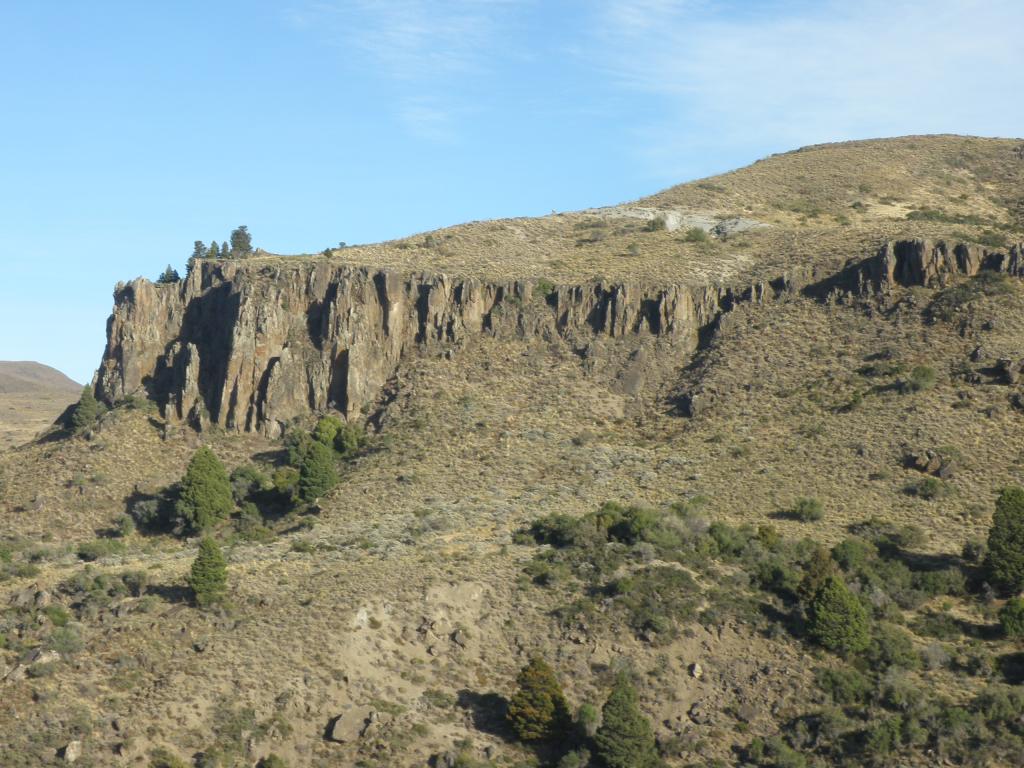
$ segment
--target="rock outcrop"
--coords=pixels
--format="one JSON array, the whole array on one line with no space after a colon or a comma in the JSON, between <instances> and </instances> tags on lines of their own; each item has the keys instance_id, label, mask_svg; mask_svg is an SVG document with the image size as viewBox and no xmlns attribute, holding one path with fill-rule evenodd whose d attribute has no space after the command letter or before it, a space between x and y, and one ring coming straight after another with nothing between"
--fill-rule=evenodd
<instances>
[{"instance_id":1,"label":"rock outcrop","mask_svg":"<svg viewBox=\"0 0 1024 768\"><path fill-rule=\"evenodd\" d=\"M784 276L739 290L721 286L651 285L595 281L554 287L539 280L489 282L440 274L407 274L337 265L323 259L204 261L182 282L158 285L143 279L117 285L106 350L96 381L96 395L110 405L141 394L157 402L166 420L278 436L293 420L333 408L348 417L372 407L406 356L457 345L475 335L568 341L585 359L601 340L634 340L621 346L620 387L632 395L643 385L641 340L653 338L669 348L676 368L685 364L704 331L737 303L766 301L803 287L809 295L871 295L901 286L936 284L953 275L974 275L985 269L1016 275L1024 273L1024 245L997 251L964 244L912 240L887 243L877 255L852 264L826 280L812 283L813 275Z\"/></svg>"},{"instance_id":2,"label":"rock outcrop","mask_svg":"<svg viewBox=\"0 0 1024 768\"><path fill-rule=\"evenodd\" d=\"M948 242L943 240L911 239L886 242L874 256L851 263L837 274L809 287L808 292L814 295L822 296L832 293L843 293L862 296L884 293L900 287L937 287L954 277L972 277L984 271L997 272L1019 277L1024 274L1024 243L1012 245L1006 248L992 248L974 244Z\"/></svg>"},{"instance_id":3,"label":"rock outcrop","mask_svg":"<svg viewBox=\"0 0 1024 768\"><path fill-rule=\"evenodd\" d=\"M108 342L96 384L96 396L110 404L141 394L156 401L168 421L185 421L199 428L211 423L236 431L259 431L275 437L294 419L332 408L349 417L372 405L405 356L457 344L476 334L567 340L584 347L596 337L611 339L655 337L669 342L682 359L697 346L700 330L737 301L761 301L786 288L785 280L753 286L742 292L717 286L695 289L678 285L658 287L597 282L554 287L534 281L492 283L437 274L410 274L334 265L325 260L202 262L184 282L157 285L141 278L116 287L114 312L108 323Z\"/></svg>"}]
</instances>

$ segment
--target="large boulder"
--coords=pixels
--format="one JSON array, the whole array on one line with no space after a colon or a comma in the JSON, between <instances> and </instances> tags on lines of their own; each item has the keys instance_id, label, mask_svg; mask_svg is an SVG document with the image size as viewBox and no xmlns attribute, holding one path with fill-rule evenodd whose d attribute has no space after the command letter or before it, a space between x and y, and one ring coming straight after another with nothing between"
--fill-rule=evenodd
<instances>
[{"instance_id":1,"label":"large boulder","mask_svg":"<svg viewBox=\"0 0 1024 768\"><path fill-rule=\"evenodd\" d=\"M335 718L329 727L329 740L339 743L352 743L358 741L363 735L370 724L374 713L372 708L367 706L354 706Z\"/></svg>"}]
</instances>

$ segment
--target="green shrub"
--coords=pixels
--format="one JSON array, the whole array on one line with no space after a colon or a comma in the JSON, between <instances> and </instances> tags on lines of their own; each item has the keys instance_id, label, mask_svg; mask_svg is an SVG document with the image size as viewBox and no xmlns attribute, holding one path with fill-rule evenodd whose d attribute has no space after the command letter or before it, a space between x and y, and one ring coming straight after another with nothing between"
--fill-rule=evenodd
<instances>
[{"instance_id":1,"label":"green shrub","mask_svg":"<svg viewBox=\"0 0 1024 768\"><path fill-rule=\"evenodd\" d=\"M1006 637L1014 639L1024 638L1024 598L1018 597L1014 597L1007 601L1000 611L999 616L1000 624Z\"/></svg>"},{"instance_id":2,"label":"green shrub","mask_svg":"<svg viewBox=\"0 0 1024 768\"><path fill-rule=\"evenodd\" d=\"M335 438L339 431L343 425L341 420L338 417L331 415L320 417L311 434L314 440L329 448L333 447Z\"/></svg>"},{"instance_id":3,"label":"green shrub","mask_svg":"<svg viewBox=\"0 0 1024 768\"><path fill-rule=\"evenodd\" d=\"M70 619L70 615L64 607L58 604L52 604L44 608L43 612L55 627L62 627L66 625Z\"/></svg>"},{"instance_id":4,"label":"green shrub","mask_svg":"<svg viewBox=\"0 0 1024 768\"><path fill-rule=\"evenodd\" d=\"M136 521L131 515L123 514L117 520L117 532L120 537L125 538L129 537L136 531Z\"/></svg>"},{"instance_id":5,"label":"green shrub","mask_svg":"<svg viewBox=\"0 0 1024 768\"><path fill-rule=\"evenodd\" d=\"M230 516L234 508L231 482L223 465L212 451L204 445L193 455L182 481L176 509L180 517L196 530L204 530L216 521Z\"/></svg>"},{"instance_id":6,"label":"green shrub","mask_svg":"<svg viewBox=\"0 0 1024 768\"><path fill-rule=\"evenodd\" d=\"M684 234L683 241L691 243L703 243L708 241L708 235L706 231L699 227L692 227L687 229Z\"/></svg>"},{"instance_id":7,"label":"green shrub","mask_svg":"<svg viewBox=\"0 0 1024 768\"><path fill-rule=\"evenodd\" d=\"M576 721L580 736L584 739L590 739L595 735L600 723L600 711L593 704L585 703L579 706L577 713Z\"/></svg>"},{"instance_id":8,"label":"green shrub","mask_svg":"<svg viewBox=\"0 0 1024 768\"><path fill-rule=\"evenodd\" d=\"M522 741L547 741L564 734L570 723L568 706L561 688L552 668L540 656L534 656L520 672L517 679L518 689L509 701L507 716L510 725Z\"/></svg>"},{"instance_id":9,"label":"green shrub","mask_svg":"<svg viewBox=\"0 0 1024 768\"><path fill-rule=\"evenodd\" d=\"M879 721L865 731L863 744L865 752L875 758L885 758L900 747L902 740L902 733L903 719L899 715Z\"/></svg>"},{"instance_id":10,"label":"green shrub","mask_svg":"<svg viewBox=\"0 0 1024 768\"><path fill-rule=\"evenodd\" d=\"M951 492L950 486L938 478L934 477L927 477L907 485L904 490L910 495L914 495L926 500L933 500L943 498L949 496Z\"/></svg>"},{"instance_id":11,"label":"green shrub","mask_svg":"<svg viewBox=\"0 0 1024 768\"><path fill-rule=\"evenodd\" d=\"M96 400L91 387L85 387L76 406L70 418L70 425L74 434L80 434L86 431L94 425L103 411L101 404Z\"/></svg>"},{"instance_id":12,"label":"green shrub","mask_svg":"<svg viewBox=\"0 0 1024 768\"><path fill-rule=\"evenodd\" d=\"M299 495L304 501L312 502L323 496L337 484L338 478L334 463L334 455L329 448L318 442L312 442L300 461L298 487Z\"/></svg>"},{"instance_id":13,"label":"green shrub","mask_svg":"<svg viewBox=\"0 0 1024 768\"><path fill-rule=\"evenodd\" d=\"M810 604L808 630L810 635L825 648L842 653L853 653L865 650L869 646L870 638L867 613L865 609L840 578L832 576L824 584Z\"/></svg>"},{"instance_id":14,"label":"green shrub","mask_svg":"<svg viewBox=\"0 0 1024 768\"><path fill-rule=\"evenodd\" d=\"M654 735L650 724L639 708L637 694L631 682L625 674L620 673L602 710L602 723L594 737L596 755L602 764L610 768L654 768L659 762Z\"/></svg>"},{"instance_id":15,"label":"green shrub","mask_svg":"<svg viewBox=\"0 0 1024 768\"><path fill-rule=\"evenodd\" d=\"M50 648L58 652L64 656L70 656L75 654L82 650L84 644L78 631L74 626L62 626L57 628L51 633L48 644Z\"/></svg>"},{"instance_id":16,"label":"green shrub","mask_svg":"<svg viewBox=\"0 0 1024 768\"><path fill-rule=\"evenodd\" d=\"M905 393L914 393L929 390L936 384L936 373L935 369L929 366L919 365L913 368L907 378L902 381L900 387L901 391Z\"/></svg>"},{"instance_id":17,"label":"green shrub","mask_svg":"<svg viewBox=\"0 0 1024 768\"><path fill-rule=\"evenodd\" d=\"M99 539L80 543L76 549L76 553L80 559L90 562L124 552L126 548L124 542L116 539Z\"/></svg>"},{"instance_id":18,"label":"green shrub","mask_svg":"<svg viewBox=\"0 0 1024 768\"><path fill-rule=\"evenodd\" d=\"M890 623L879 622L874 629L866 655L873 669L880 671L894 667L913 670L921 667L921 659L914 646L911 637L907 631Z\"/></svg>"},{"instance_id":19,"label":"green shrub","mask_svg":"<svg viewBox=\"0 0 1024 768\"><path fill-rule=\"evenodd\" d=\"M271 487L271 481L257 468L250 465L244 465L234 469L229 478L235 503L240 505L256 493Z\"/></svg>"},{"instance_id":20,"label":"green shrub","mask_svg":"<svg viewBox=\"0 0 1024 768\"><path fill-rule=\"evenodd\" d=\"M872 681L851 666L844 666L836 669L819 669L815 677L817 684L820 688L830 694L836 703L847 705L864 703L869 699L874 687Z\"/></svg>"},{"instance_id":21,"label":"green shrub","mask_svg":"<svg viewBox=\"0 0 1024 768\"><path fill-rule=\"evenodd\" d=\"M845 539L832 549L832 557L842 570L848 573L859 573L865 571L878 556L878 549L873 543L857 536Z\"/></svg>"},{"instance_id":22,"label":"green shrub","mask_svg":"<svg viewBox=\"0 0 1024 768\"><path fill-rule=\"evenodd\" d=\"M196 602L200 607L206 607L222 601L226 593L227 573L225 560L220 548L214 539L205 536L200 543L197 556L193 562L188 580L189 585L193 591Z\"/></svg>"},{"instance_id":23,"label":"green shrub","mask_svg":"<svg viewBox=\"0 0 1024 768\"><path fill-rule=\"evenodd\" d=\"M293 429L288 432L284 439L288 465L292 467L298 467L301 463L309 448L312 443L316 442L310 433L299 429Z\"/></svg>"},{"instance_id":24,"label":"green shrub","mask_svg":"<svg viewBox=\"0 0 1024 768\"><path fill-rule=\"evenodd\" d=\"M272 483L275 490L283 497L288 500L293 499L297 492L300 475L297 469L289 466L280 468L275 471L272 478Z\"/></svg>"},{"instance_id":25,"label":"green shrub","mask_svg":"<svg viewBox=\"0 0 1024 768\"><path fill-rule=\"evenodd\" d=\"M534 289L535 293L545 298L546 299L552 296L557 290L555 284L551 281L542 277L535 282Z\"/></svg>"},{"instance_id":26,"label":"green shrub","mask_svg":"<svg viewBox=\"0 0 1024 768\"><path fill-rule=\"evenodd\" d=\"M349 422L346 422L341 424L335 435L333 442L334 450L343 458L348 459L354 456L365 447L367 440L365 432L356 425Z\"/></svg>"},{"instance_id":27,"label":"green shrub","mask_svg":"<svg viewBox=\"0 0 1024 768\"><path fill-rule=\"evenodd\" d=\"M557 764L557 768L588 768L591 764L591 753L585 748L581 748L569 752L562 757Z\"/></svg>"},{"instance_id":28,"label":"green shrub","mask_svg":"<svg viewBox=\"0 0 1024 768\"><path fill-rule=\"evenodd\" d=\"M986 571L993 585L1008 592L1020 592L1024 587L1024 488L1012 486L1002 490L997 498L996 507L988 538L988 553L986 561Z\"/></svg>"},{"instance_id":29,"label":"green shrub","mask_svg":"<svg viewBox=\"0 0 1024 768\"><path fill-rule=\"evenodd\" d=\"M822 503L817 498L799 498L794 505L788 512L789 516L802 522L812 522L821 520L824 515L824 511Z\"/></svg>"}]
</instances>

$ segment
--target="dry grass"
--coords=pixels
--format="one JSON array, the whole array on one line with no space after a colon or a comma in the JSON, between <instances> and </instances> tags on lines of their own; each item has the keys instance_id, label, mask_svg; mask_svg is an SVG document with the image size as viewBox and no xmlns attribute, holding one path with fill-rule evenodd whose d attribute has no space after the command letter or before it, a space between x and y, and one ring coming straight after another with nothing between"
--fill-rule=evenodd
<instances>
[{"instance_id":1,"label":"dry grass","mask_svg":"<svg viewBox=\"0 0 1024 768\"><path fill-rule=\"evenodd\" d=\"M407 271L435 271L493 279L540 277L569 284L600 275L609 279L704 285L710 283L739 284L794 269L833 268L848 258L872 253L884 239L908 236L949 237L956 231L971 240L996 235L1017 243L1024 239L1024 162L1015 151L1022 140L927 136L825 145L777 155L724 175L677 186L629 205L542 217L473 222L389 242L334 250L329 257L334 262ZM684 229L651 231L635 214L637 210L674 212L715 222L740 215L771 225L723 239L712 237L705 242L687 242ZM907 220L907 214L922 210L943 212L947 221Z\"/></svg>"},{"instance_id":2,"label":"dry grass","mask_svg":"<svg viewBox=\"0 0 1024 768\"><path fill-rule=\"evenodd\" d=\"M786 534L836 542L852 524L874 515L926 529L928 552L956 554L966 540L986 532L994 489L1024 479L1019 413L1008 404L1015 391L983 372L997 357L1021 357L1024 293L1016 283L1008 293L981 297L952 323L927 321L928 289L898 294L888 306L829 306L798 297L733 310L697 360L657 346L642 394L628 397L618 381L625 347L584 362L569 343L472 338L451 357L410 357L401 368L399 397L386 409L374 451L352 464L318 516L281 522L269 544L236 543L229 554L234 613L222 618L177 602L195 543L132 534L125 552L89 567L98 572L145 568L154 587L149 598L127 598L80 627L86 648L48 677L4 684L0 716L0 763L29 766L54 762L54 749L81 734L91 765L142 764L149 747L166 744L185 756L210 747L227 712L253 707L240 765L274 751L298 766L418 764L467 735L512 762L526 755L475 721L467 702L486 693L509 694L516 669L533 649L547 653L566 682L573 703L600 703L609 665L630 658L645 677L644 704L661 733L684 726L696 760L731 759L730 744L778 730L772 712L792 712L817 695L809 676L821 657L784 635L769 639L734 619L710 630L695 624L669 646L655 647L616 627L573 636L551 616L559 595L518 583L531 550L512 543L515 530L545 513L583 514L607 500L653 505L699 494L708 498L709 517L773 526ZM942 137L811 149L765 161L721 178L669 190L642 204L761 217L773 226L723 241L681 243L683 232L648 231L634 220L594 213L472 224L410 241L338 251L332 259L389 266L570 280L591 273L678 280L738 280L796 263L839 264L894 232L941 230L945 222L899 220L913 206L937 207L946 182L977 196L942 208L1002 215L995 201L1013 175L999 164L1014 143ZM8 538L41 550L36 572L0 584L2 604L30 585L49 589L87 568L69 551L113 526L134 490L155 490L176 480L199 442L209 443L229 467L262 460L279 447L258 437L165 430L152 410L123 408L107 414L93 438L55 439L0 453L1 506ZM906 449L938 448L961 457L945 498L930 501L904 493L905 484L922 477L901 464ZM368 704L395 717L357 747L327 743L323 730L349 706ZM889 369L927 364L938 372L935 388L908 395L894 389L900 374L868 375L883 351ZM815 524L775 519L800 496L820 499L825 517ZM925 681L960 700L985 682L939 671ZM696 420L677 416L670 398L682 391L703 391L709 406ZM866 203L845 226L833 220L860 184ZM800 191L824 213L779 209ZM750 704L758 715L742 726L723 713ZM699 700L715 722L694 724L685 715ZM952 608L977 623L987 621L965 602ZM982 373L981 384L953 377L967 366ZM576 246L588 229L609 231L605 238ZM633 238L644 244L636 257L619 253ZM686 674L695 660L707 671L700 681ZM986 349L984 361L967 361L977 343ZM469 636L464 649L451 639L459 627Z\"/></svg>"}]
</instances>

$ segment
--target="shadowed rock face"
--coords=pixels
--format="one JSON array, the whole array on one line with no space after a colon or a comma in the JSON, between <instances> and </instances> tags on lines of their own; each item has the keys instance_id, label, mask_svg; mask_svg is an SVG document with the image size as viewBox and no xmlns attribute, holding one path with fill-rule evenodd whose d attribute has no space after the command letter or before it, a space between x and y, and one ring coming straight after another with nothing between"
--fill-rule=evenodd
<instances>
[{"instance_id":1,"label":"shadowed rock face","mask_svg":"<svg viewBox=\"0 0 1024 768\"><path fill-rule=\"evenodd\" d=\"M458 345L473 335L564 340L580 351L607 342L623 363L629 381L643 380L637 361L651 358L637 353L642 345L656 339L660 365L677 369L687 363L704 329L740 301L763 302L808 284L811 275L786 276L740 290L718 286L692 287L593 282L552 288L543 296L536 281L486 282L437 274L407 275L298 259L291 263L253 260L204 262L182 283L159 285L140 279L117 287L104 358L97 377L96 396L111 404L142 392L159 404L167 420L187 422L198 428L210 422L235 431L259 431L277 437L291 420L333 408L347 417L373 406L405 356ZM986 268L1020 275L1023 270L1020 245L1001 253L973 246L916 240L887 243L879 253L807 288L809 294L837 291L870 294L901 285L929 285L951 274L973 275Z\"/></svg>"},{"instance_id":2,"label":"shadowed rock face","mask_svg":"<svg viewBox=\"0 0 1024 768\"><path fill-rule=\"evenodd\" d=\"M562 339L584 347L596 338L621 339L661 338L670 342L681 362L697 346L698 332L736 297L731 290L718 287L693 290L682 286L653 287L595 282L557 288L542 296L533 282L489 283L440 275L406 275L306 261L270 265L254 261L204 262L181 284L157 285L142 278L116 288L114 312L108 324L108 343L97 379L96 395L110 404L141 392L158 402L168 420L218 424L227 429L279 435L289 420L333 408L348 416L374 403L404 356L458 344L474 334ZM763 286L747 292L749 298L771 289Z\"/></svg>"}]
</instances>

